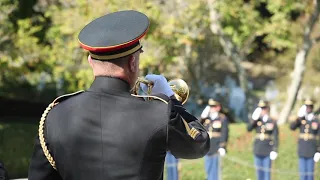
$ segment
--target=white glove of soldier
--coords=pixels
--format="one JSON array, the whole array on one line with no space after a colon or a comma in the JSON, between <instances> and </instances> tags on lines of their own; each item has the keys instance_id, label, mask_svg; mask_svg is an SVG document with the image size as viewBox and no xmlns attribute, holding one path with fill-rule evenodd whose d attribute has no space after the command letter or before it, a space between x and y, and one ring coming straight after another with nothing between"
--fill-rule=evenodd
<instances>
[{"instance_id":1,"label":"white glove of soldier","mask_svg":"<svg viewBox=\"0 0 320 180\"><path fill-rule=\"evenodd\" d=\"M306 114L306 105L302 105L304 106L301 106L298 112L298 117L300 117L300 118L305 116Z\"/></svg>"},{"instance_id":2,"label":"white glove of soldier","mask_svg":"<svg viewBox=\"0 0 320 180\"><path fill-rule=\"evenodd\" d=\"M224 157L226 154L226 150L223 148L219 148L218 151L221 157Z\"/></svg>"},{"instance_id":3,"label":"white glove of soldier","mask_svg":"<svg viewBox=\"0 0 320 180\"><path fill-rule=\"evenodd\" d=\"M318 152L316 153L315 153L314 157L314 161L317 162L320 160L320 153Z\"/></svg>"},{"instance_id":4,"label":"white glove of soldier","mask_svg":"<svg viewBox=\"0 0 320 180\"><path fill-rule=\"evenodd\" d=\"M261 114L262 110L259 106L258 108L256 108L252 115L252 119L256 121L257 120L259 119Z\"/></svg>"},{"instance_id":5,"label":"white glove of soldier","mask_svg":"<svg viewBox=\"0 0 320 180\"><path fill-rule=\"evenodd\" d=\"M201 115L201 118L204 119L208 117L210 112L210 106L206 106L206 107L203 111Z\"/></svg>"},{"instance_id":6,"label":"white glove of soldier","mask_svg":"<svg viewBox=\"0 0 320 180\"><path fill-rule=\"evenodd\" d=\"M273 151L271 151L270 154L270 158L271 160L275 160L277 158L278 154L277 152Z\"/></svg>"},{"instance_id":7,"label":"white glove of soldier","mask_svg":"<svg viewBox=\"0 0 320 180\"><path fill-rule=\"evenodd\" d=\"M153 82L154 84L152 90L152 94L158 94L160 93L165 95L169 97L170 97L175 94L174 93L168 83L166 78L165 77L161 75L150 74L146 76L145 79ZM144 83L140 83L140 86L144 92L146 92L148 91L148 87Z\"/></svg>"},{"instance_id":8,"label":"white glove of soldier","mask_svg":"<svg viewBox=\"0 0 320 180\"><path fill-rule=\"evenodd\" d=\"M315 114L311 113L307 115L306 119L310 121L312 121L314 119L314 115Z\"/></svg>"}]
</instances>

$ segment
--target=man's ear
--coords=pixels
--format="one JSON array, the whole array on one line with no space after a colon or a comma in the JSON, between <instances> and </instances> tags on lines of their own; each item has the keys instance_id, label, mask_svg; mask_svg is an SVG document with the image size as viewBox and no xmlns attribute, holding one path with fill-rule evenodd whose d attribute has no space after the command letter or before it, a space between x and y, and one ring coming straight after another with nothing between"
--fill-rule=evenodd
<instances>
[{"instance_id":1,"label":"man's ear","mask_svg":"<svg viewBox=\"0 0 320 180\"><path fill-rule=\"evenodd\" d=\"M129 61L129 70L132 72L136 72L136 71L137 67L136 69L137 63L135 56L131 55L130 54Z\"/></svg>"},{"instance_id":2,"label":"man's ear","mask_svg":"<svg viewBox=\"0 0 320 180\"><path fill-rule=\"evenodd\" d=\"M88 61L91 67L93 67L92 59L90 55L88 55Z\"/></svg>"}]
</instances>

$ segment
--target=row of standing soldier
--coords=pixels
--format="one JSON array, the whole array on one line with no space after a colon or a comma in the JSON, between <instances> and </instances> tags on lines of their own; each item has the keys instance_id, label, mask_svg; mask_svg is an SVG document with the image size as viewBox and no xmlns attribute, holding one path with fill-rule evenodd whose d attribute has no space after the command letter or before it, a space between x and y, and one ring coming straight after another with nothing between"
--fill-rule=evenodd
<instances>
[{"instance_id":1,"label":"row of standing soldier","mask_svg":"<svg viewBox=\"0 0 320 180\"><path fill-rule=\"evenodd\" d=\"M267 180L271 179L270 171L272 166L272 161L276 160L278 156L279 132L278 126L275 119L270 116L270 105L268 101L260 100L257 107L252 115L252 120L247 127L248 132L255 130L256 132L254 137L253 150L255 167L256 167L257 180ZM314 163L319 161L320 157L320 149L319 134L320 136L319 122L313 111L314 102L311 100L306 100L303 105L299 110L297 119L290 124L290 129L294 131L298 128L300 130L298 142L299 170L300 176L300 180L314 180ZM215 180L220 179L220 157L226 156L226 147L228 140L229 129L228 126L229 121L226 115L221 112L221 104L213 99L209 99L208 104L201 114L201 122L205 127L210 137L210 149L208 153L205 157L205 165L206 175L208 180ZM181 167L177 168L178 160L173 157L169 152L167 156L167 164L168 180L175 180L179 179L178 175L178 171Z\"/></svg>"}]
</instances>

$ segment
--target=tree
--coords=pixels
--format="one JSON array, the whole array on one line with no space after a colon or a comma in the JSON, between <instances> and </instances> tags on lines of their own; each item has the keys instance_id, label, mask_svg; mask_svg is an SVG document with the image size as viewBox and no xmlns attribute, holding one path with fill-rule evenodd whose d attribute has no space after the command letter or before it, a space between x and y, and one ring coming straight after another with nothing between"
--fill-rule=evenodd
<instances>
[{"instance_id":1,"label":"tree","mask_svg":"<svg viewBox=\"0 0 320 180\"><path fill-rule=\"evenodd\" d=\"M319 18L320 6L320 0L313 0L313 11L310 15L310 17L307 23L305 24L303 36L303 42L296 55L294 69L292 75L292 80L290 85L288 89L288 96L286 102L282 111L281 112L278 123L281 124L285 123L287 121L291 111L295 104L298 93L301 86L305 70L305 65L310 51L314 43L316 43L320 41L320 37L315 38L313 39L311 38L311 34L313 31L316 23Z\"/></svg>"}]
</instances>

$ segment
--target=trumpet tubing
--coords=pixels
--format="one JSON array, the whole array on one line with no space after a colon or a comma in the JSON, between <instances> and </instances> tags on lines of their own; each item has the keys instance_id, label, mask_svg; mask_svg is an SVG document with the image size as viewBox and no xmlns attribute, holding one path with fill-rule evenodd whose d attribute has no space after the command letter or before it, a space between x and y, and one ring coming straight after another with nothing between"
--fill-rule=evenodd
<instances>
[{"instance_id":1,"label":"trumpet tubing","mask_svg":"<svg viewBox=\"0 0 320 180\"><path fill-rule=\"evenodd\" d=\"M184 80L180 79L176 78L178 79L173 79L169 81L168 82L169 85L174 93L175 96L177 100L184 104L187 102L189 95L189 88L187 84ZM133 89L133 94L137 95L140 87L140 83L143 83L147 85L148 86L148 90L147 94L150 95L151 95L152 91L153 83L152 81L149 81L142 77L139 77Z\"/></svg>"}]
</instances>

